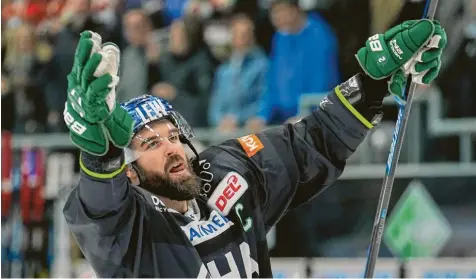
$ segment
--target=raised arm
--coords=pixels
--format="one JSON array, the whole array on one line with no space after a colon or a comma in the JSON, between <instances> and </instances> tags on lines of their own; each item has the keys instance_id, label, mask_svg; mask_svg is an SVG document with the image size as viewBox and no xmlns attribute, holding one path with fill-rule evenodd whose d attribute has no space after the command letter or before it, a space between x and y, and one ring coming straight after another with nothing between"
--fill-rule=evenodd
<instances>
[{"instance_id":1,"label":"raised arm","mask_svg":"<svg viewBox=\"0 0 476 279\"><path fill-rule=\"evenodd\" d=\"M348 159L363 140L369 129L379 122L382 116L381 109L383 98L389 93L376 90L388 80L390 92L403 100L402 91L406 75L413 71L414 77L421 83L427 84L436 77L439 69L439 62L438 58L445 43L444 31L436 24L430 21L423 20L406 22L389 30L385 33L370 37L365 47L359 50L356 57L365 74L358 74L335 88L320 104L320 108L294 124L288 124L259 133L226 142L215 149L226 152L208 151L221 154L210 156L216 161L226 161L228 166L232 166L247 182L247 191L241 190L239 197L247 198L246 192L254 192L250 195L260 206L267 229L276 223L286 210L293 208L313 198L341 175ZM222 199L216 192L228 190L220 188L220 182L217 187L207 192L210 205L220 210L221 200L212 200L217 196ZM226 204L226 214L234 204L240 203L240 199L233 196ZM414 64L409 66L404 64L410 61Z\"/></svg>"},{"instance_id":2,"label":"raised arm","mask_svg":"<svg viewBox=\"0 0 476 279\"><path fill-rule=\"evenodd\" d=\"M109 44L101 45L101 38L93 32L85 31L81 36L75 56L73 69L68 76L68 96L64 112L64 119L70 131L70 135L74 144L81 149L80 163L81 171L79 184L70 194L64 208L65 218L85 256L100 277L132 276L127 273L119 274L117 268L121 266L126 253L133 245L130 238L140 206L137 202L138 196L129 184L126 174L123 147L127 146L132 135L132 118L115 102L115 89L118 80L117 75L119 64L119 49L114 45Z\"/></svg>"},{"instance_id":3,"label":"raised arm","mask_svg":"<svg viewBox=\"0 0 476 279\"><path fill-rule=\"evenodd\" d=\"M368 98L368 102L363 101L366 96L364 92L369 85L364 85L362 81L365 77L358 75L350 79L336 88L321 104L319 109L294 124L288 124L237 139L227 141L216 147L205 151L201 158L214 158L209 164L232 166L234 171L241 175L248 185L247 191L252 192L253 199L258 199L267 229L275 224L287 209L293 208L309 200L320 192L337 179L341 175L349 157L363 140L368 130L372 128L374 124L379 122L381 102L383 98L382 94L376 95L377 99ZM225 208L222 201L214 200L217 196L216 192L225 191L218 186L207 193L209 205L219 210ZM234 205L227 200L225 214ZM240 202L236 198L229 201L236 203ZM222 185L217 180L214 185ZM214 152L219 155L209 155ZM247 195L241 193L244 199ZM214 171L219 174L219 169Z\"/></svg>"}]
</instances>

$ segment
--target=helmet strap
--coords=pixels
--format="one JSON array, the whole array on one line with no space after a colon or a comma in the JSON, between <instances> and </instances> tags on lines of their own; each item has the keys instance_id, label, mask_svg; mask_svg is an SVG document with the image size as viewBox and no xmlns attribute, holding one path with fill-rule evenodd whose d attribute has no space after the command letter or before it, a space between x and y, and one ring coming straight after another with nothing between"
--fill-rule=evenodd
<instances>
[{"instance_id":1,"label":"helmet strap","mask_svg":"<svg viewBox=\"0 0 476 279\"><path fill-rule=\"evenodd\" d=\"M139 186L141 183L145 175L137 165L137 162L133 162L131 163L127 166L133 169L133 170L136 174L139 181L139 185L133 185L135 186ZM129 179L129 180L131 183L133 182Z\"/></svg>"},{"instance_id":2,"label":"helmet strap","mask_svg":"<svg viewBox=\"0 0 476 279\"><path fill-rule=\"evenodd\" d=\"M198 160L199 159L199 155L198 153L191 142L187 139L183 139L182 142L186 144L187 144L194 154L196 158L194 159Z\"/></svg>"}]
</instances>

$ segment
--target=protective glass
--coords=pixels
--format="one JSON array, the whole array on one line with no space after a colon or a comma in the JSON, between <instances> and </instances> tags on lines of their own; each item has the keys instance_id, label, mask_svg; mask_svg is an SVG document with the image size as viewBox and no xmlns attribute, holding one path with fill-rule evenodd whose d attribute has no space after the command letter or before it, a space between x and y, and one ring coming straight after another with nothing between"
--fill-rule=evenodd
<instances>
[{"instance_id":1,"label":"protective glass","mask_svg":"<svg viewBox=\"0 0 476 279\"><path fill-rule=\"evenodd\" d=\"M124 149L125 155L125 163L129 164L135 161L147 152L154 150L162 145L164 141L168 141L171 143L183 142L183 140L188 140L194 137L194 133L193 130L186 120L177 112L171 112L168 116L145 125L141 128L141 132L147 130L153 133L142 133L148 135L145 137L139 133L133 136L131 143L128 147ZM172 122L167 124L168 126L167 132L161 134L157 131L153 129L153 124L165 119L169 120Z\"/></svg>"}]
</instances>

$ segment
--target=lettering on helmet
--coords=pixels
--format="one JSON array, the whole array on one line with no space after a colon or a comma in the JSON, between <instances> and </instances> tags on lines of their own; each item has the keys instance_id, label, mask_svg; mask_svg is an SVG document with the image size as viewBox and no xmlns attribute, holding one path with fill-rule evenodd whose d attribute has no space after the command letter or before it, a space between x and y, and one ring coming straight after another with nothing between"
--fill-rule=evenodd
<instances>
[{"instance_id":1,"label":"lettering on helmet","mask_svg":"<svg viewBox=\"0 0 476 279\"><path fill-rule=\"evenodd\" d=\"M248 135L240 138L238 138L238 140L243 149L249 157L253 156L262 149L264 148L264 146L257 136L253 134L252 135Z\"/></svg>"},{"instance_id":2,"label":"lettering on helmet","mask_svg":"<svg viewBox=\"0 0 476 279\"><path fill-rule=\"evenodd\" d=\"M231 209L234 205L245 192L248 188L248 184L246 180L239 174L235 172L229 172L218 185L211 196L208 201L208 205L213 208L226 215L228 214Z\"/></svg>"},{"instance_id":3,"label":"lettering on helmet","mask_svg":"<svg viewBox=\"0 0 476 279\"><path fill-rule=\"evenodd\" d=\"M192 244L196 245L214 238L227 230L235 224L232 221L225 217L221 215L216 211L212 211L208 220L198 221L193 221L185 226L181 227Z\"/></svg>"},{"instance_id":4,"label":"lettering on helmet","mask_svg":"<svg viewBox=\"0 0 476 279\"><path fill-rule=\"evenodd\" d=\"M139 105L135 108L136 113L141 119L142 124L146 124L150 122L161 118L168 115L168 113L166 107L160 102L156 100L152 100L154 101L144 103Z\"/></svg>"}]
</instances>

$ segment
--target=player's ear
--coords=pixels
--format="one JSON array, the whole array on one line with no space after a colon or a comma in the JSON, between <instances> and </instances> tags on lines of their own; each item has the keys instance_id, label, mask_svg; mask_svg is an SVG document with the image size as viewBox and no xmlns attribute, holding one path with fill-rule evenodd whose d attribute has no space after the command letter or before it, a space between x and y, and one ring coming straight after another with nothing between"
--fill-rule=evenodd
<instances>
[{"instance_id":1,"label":"player's ear","mask_svg":"<svg viewBox=\"0 0 476 279\"><path fill-rule=\"evenodd\" d=\"M132 165L127 165L126 168L126 174L130 181L133 185L139 185L140 183L139 178L136 171Z\"/></svg>"}]
</instances>

